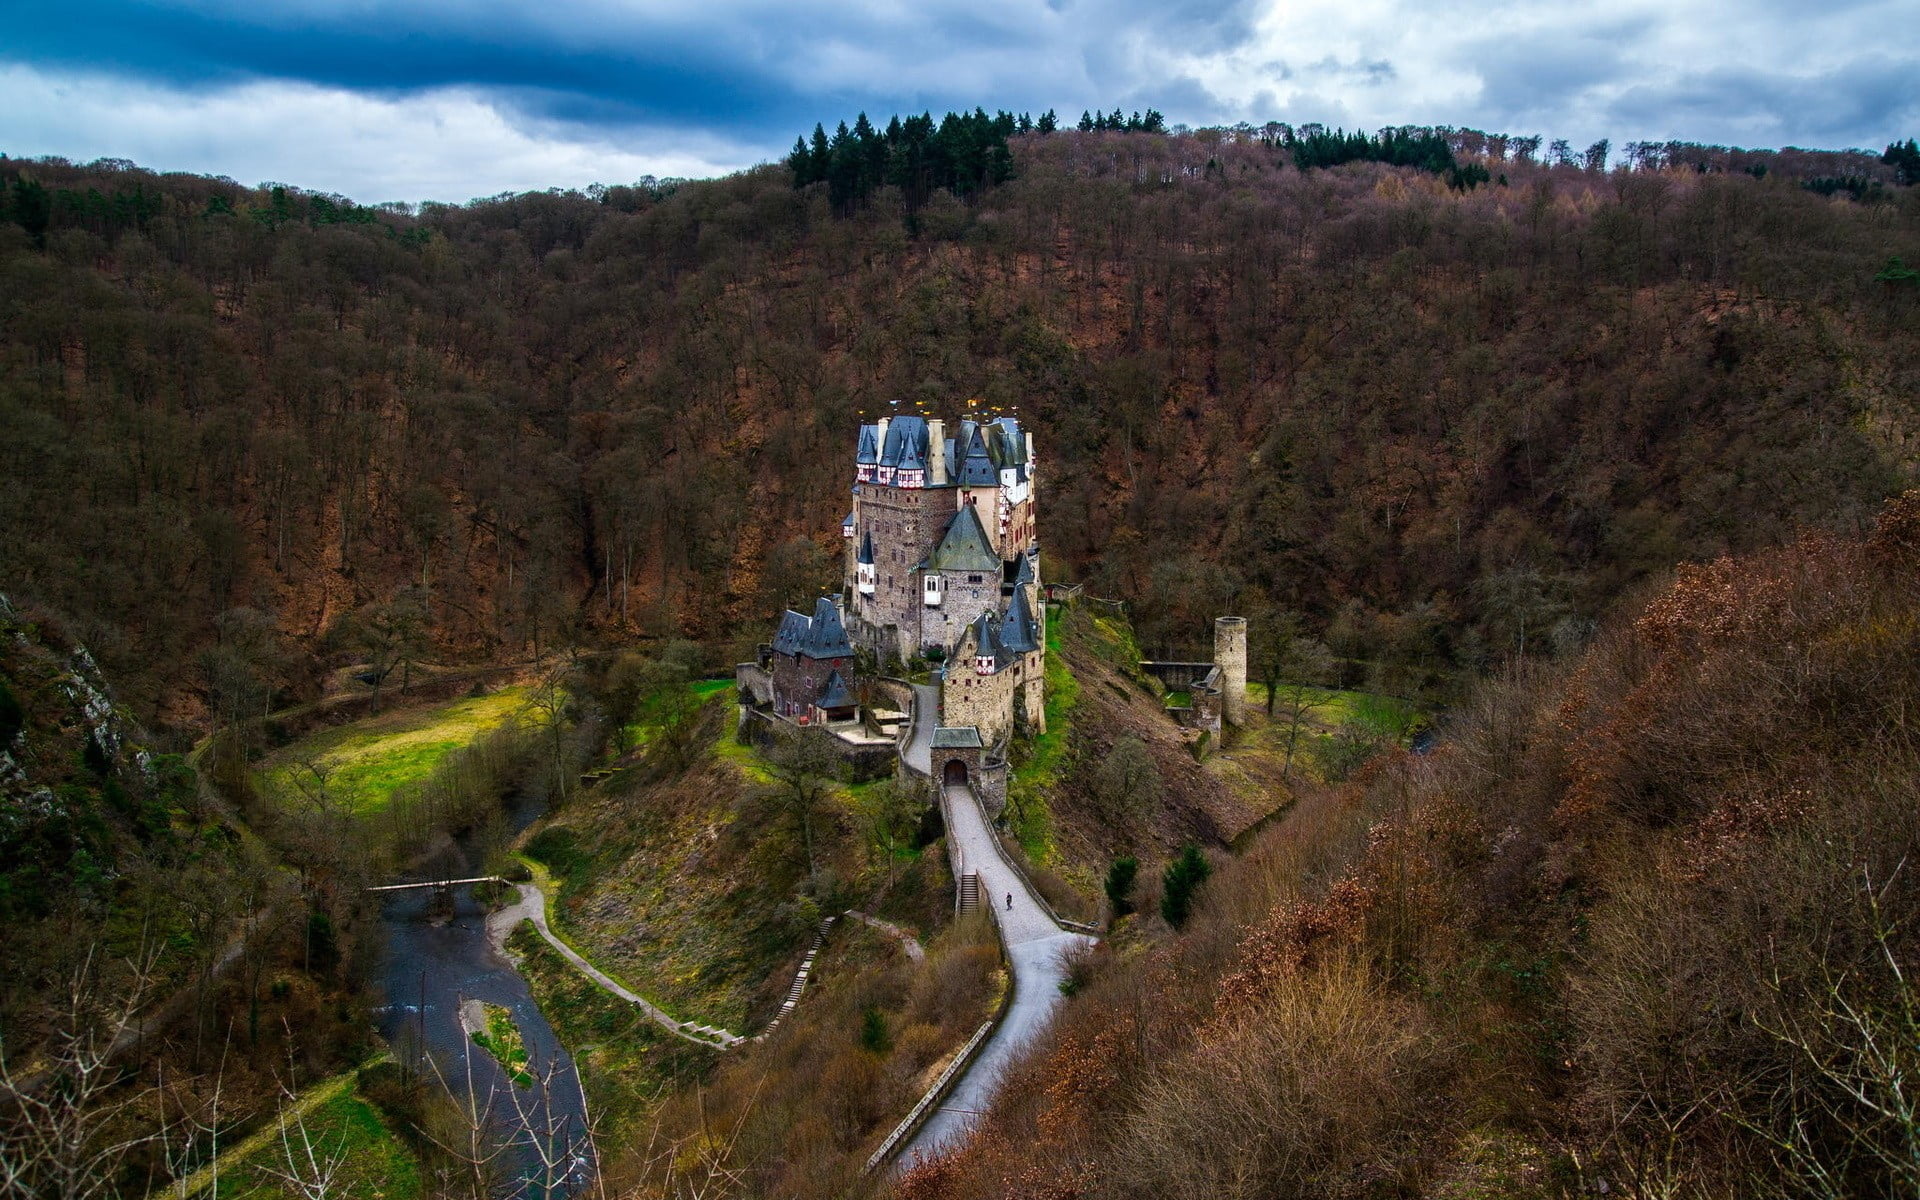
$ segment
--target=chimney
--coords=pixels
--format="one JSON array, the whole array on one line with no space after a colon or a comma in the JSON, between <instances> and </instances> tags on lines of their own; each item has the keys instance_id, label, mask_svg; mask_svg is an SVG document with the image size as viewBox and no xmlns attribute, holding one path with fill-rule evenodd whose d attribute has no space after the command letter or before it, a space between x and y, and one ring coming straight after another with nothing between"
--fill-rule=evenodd
<instances>
[{"instance_id":1,"label":"chimney","mask_svg":"<svg viewBox=\"0 0 1920 1200\"><path fill-rule=\"evenodd\" d=\"M1026 463L1030 472L1034 458L1034 443L1032 431L1027 431L1024 435Z\"/></svg>"},{"instance_id":2,"label":"chimney","mask_svg":"<svg viewBox=\"0 0 1920 1200\"><path fill-rule=\"evenodd\" d=\"M886 440L891 417L880 417L877 423L877 445L876 450L878 461L884 462L886 457Z\"/></svg>"},{"instance_id":3,"label":"chimney","mask_svg":"<svg viewBox=\"0 0 1920 1200\"><path fill-rule=\"evenodd\" d=\"M949 480L945 453L944 420L932 419L927 422L929 432L928 471L928 487L938 487L948 485Z\"/></svg>"}]
</instances>

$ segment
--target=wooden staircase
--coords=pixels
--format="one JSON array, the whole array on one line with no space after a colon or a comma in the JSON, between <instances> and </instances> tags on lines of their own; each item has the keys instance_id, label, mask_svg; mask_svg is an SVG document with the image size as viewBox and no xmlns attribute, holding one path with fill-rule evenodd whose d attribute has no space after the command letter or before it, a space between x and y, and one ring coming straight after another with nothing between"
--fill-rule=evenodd
<instances>
[{"instance_id":1,"label":"wooden staircase","mask_svg":"<svg viewBox=\"0 0 1920 1200\"><path fill-rule=\"evenodd\" d=\"M962 876L959 882L958 911L961 914L980 910L982 906L982 893L979 872L968 872Z\"/></svg>"}]
</instances>

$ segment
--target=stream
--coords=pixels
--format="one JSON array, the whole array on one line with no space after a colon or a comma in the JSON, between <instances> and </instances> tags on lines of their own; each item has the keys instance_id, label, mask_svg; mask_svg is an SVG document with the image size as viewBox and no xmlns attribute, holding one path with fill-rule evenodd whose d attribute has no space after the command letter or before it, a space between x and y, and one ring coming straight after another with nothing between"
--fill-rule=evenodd
<instances>
[{"instance_id":1,"label":"stream","mask_svg":"<svg viewBox=\"0 0 1920 1200\"><path fill-rule=\"evenodd\" d=\"M488 1127L499 1194L539 1200L559 1200L582 1192L592 1181L595 1165L578 1074L521 975L492 947L486 929L486 911L467 884L453 889L453 915L447 921L444 898L435 914L434 888L388 893L382 907L383 951L375 976L388 1002L377 1012L378 1028L399 1056L411 1056L414 1065L432 1074L429 1055L457 1100L465 1096ZM517 1088L493 1056L470 1040L460 1012L465 1001L480 1001L509 1009L529 1051L528 1071L543 1083ZM468 877L481 873L480 855L465 835L425 866L394 881ZM522 830L543 811L539 804L516 801L510 815L514 832Z\"/></svg>"}]
</instances>

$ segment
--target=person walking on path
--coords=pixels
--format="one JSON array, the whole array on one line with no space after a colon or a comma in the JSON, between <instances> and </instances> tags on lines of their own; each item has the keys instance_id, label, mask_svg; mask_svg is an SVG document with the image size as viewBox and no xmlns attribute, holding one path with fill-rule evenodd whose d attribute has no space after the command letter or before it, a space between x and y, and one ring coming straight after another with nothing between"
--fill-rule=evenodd
<instances>
[{"instance_id":1,"label":"person walking on path","mask_svg":"<svg viewBox=\"0 0 1920 1200\"><path fill-rule=\"evenodd\" d=\"M1011 892L1008 892L1006 898L1006 906L1008 911L1011 911L1013 906L1013 897Z\"/></svg>"}]
</instances>

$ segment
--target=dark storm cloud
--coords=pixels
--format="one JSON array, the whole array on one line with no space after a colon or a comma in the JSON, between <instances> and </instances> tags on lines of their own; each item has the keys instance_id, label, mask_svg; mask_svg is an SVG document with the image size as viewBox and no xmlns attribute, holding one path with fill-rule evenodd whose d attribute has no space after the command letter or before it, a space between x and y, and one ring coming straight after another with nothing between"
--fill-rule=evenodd
<instances>
[{"instance_id":1,"label":"dark storm cloud","mask_svg":"<svg viewBox=\"0 0 1920 1200\"><path fill-rule=\"evenodd\" d=\"M39 8L0 47L0 60L118 74L189 90L270 78L385 95L457 86L479 89L528 116L609 127L633 124L698 126L755 142L863 104L877 109L1041 103L1065 73L1070 94L1086 90L1072 65L1077 58L1095 87L1119 95L1135 92L1138 63L1123 53L1107 54L1109 32L1128 31L1189 53L1217 53L1247 40L1259 7L1253 2L981 4L947 0L901 9L727 3L670 11L592 2L537 5L496 1L426 7L387 0L329 4L142 3L137 0L73 0ZM994 76L992 93L980 90L981 75Z\"/></svg>"},{"instance_id":2,"label":"dark storm cloud","mask_svg":"<svg viewBox=\"0 0 1920 1200\"><path fill-rule=\"evenodd\" d=\"M626 19L616 38L568 39L565 28L530 20L526 6L504 5L424 12L395 3L299 9L261 5L241 9L83 0L41 8L32 21L16 22L0 57L28 63L105 70L190 89L261 78L291 80L358 91L403 92L458 85L498 90L534 114L603 124L651 120L741 128L793 109L797 91L739 53L740 47L660 21Z\"/></svg>"},{"instance_id":3,"label":"dark storm cloud","mask_svg":"<svg viewBox=\"0 0 1920 1200\"><path fill-rule=\"evenodd\" d=\"M1801 139L1825 146L1857 137L1862 130L1911 128L1920 124L1920 63L1875 55L1851 61L1826 71L1810 74L1769 73L1740 67L1725 67L1681 74L1673 79L1639 83L1624 89L1607 107L1608 116L1623 127L1666 132L1672 137L1709 119L1724 120L1731 113L1737 125L1750 129L1766 144Z\"/></svg>"},{"instance_id":4,"label":"dark storm cloud","mask_svg":"<svg viewBox=\"0 0 1920 1200\"><path fill-rule=\"evenodd\" d=\"M1920 130L1920 24L1890 0L1615 0L1603 8L1533 0L845 0L826 5L774 0L54 0L0 0L0 152L110 155L391 196L459 196L545 181L570 186L618 172L717 172L778 156L816 122L951 108L1057 109L1070 122L1085 108L1160 109L1172 123L1208 124L1277 119L1371 128L1402 123L1445 123L1576 140L1680 138L1762 145L1873 145Z\"/></svg>"}]
</instances>

